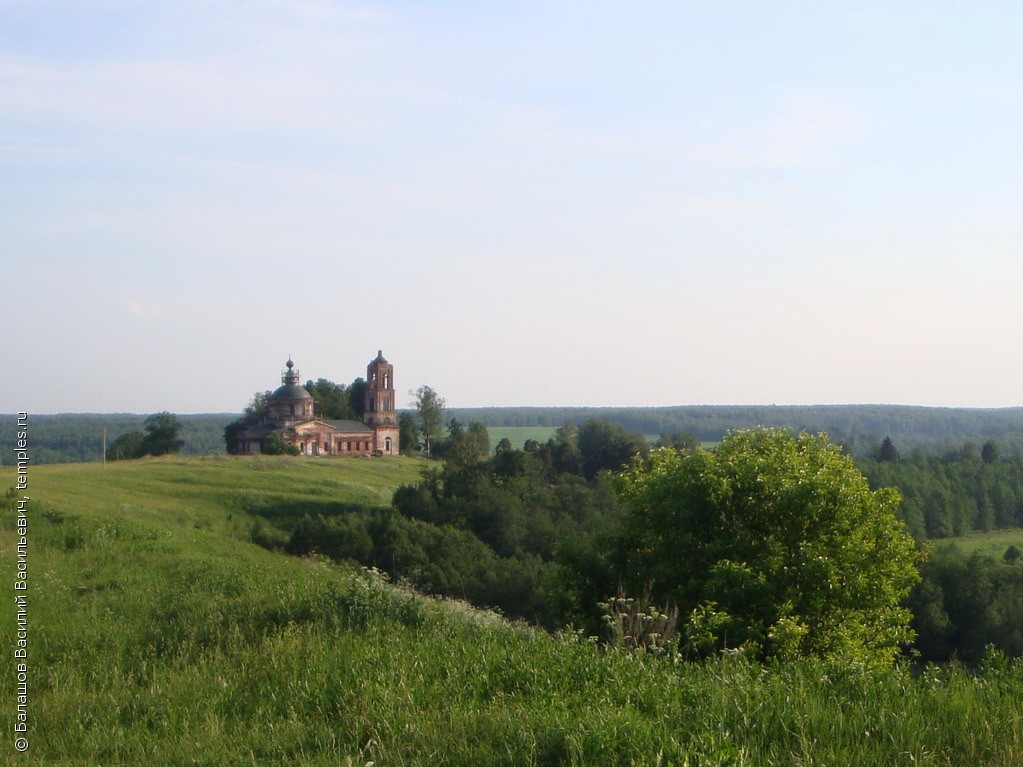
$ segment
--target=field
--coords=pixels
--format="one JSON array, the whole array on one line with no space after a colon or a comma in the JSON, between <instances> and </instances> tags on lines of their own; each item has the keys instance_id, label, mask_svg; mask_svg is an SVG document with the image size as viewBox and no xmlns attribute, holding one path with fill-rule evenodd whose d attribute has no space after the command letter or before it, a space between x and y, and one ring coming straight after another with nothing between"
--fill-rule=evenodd
<instances>
[{"instance_id":1,"label":"field","mask_svg":"<svg viewBox=\"0 0 1023 767\"><path fill-rule=\"evenodd\" d=\"M557 427L541 426L529 426L525 427L507 426L493 426L488 428L492 452L502 438L508 438L514 449L521 449L526 441L532 439L542 444L547 442L557 431Z\"/></svg>"},{"instance_id":2,"label":"field","mask_svg":"<svg viewBox=\"0 0 1023 767\"><path fill-rule=\"evenodd\" d=\"M1000 561L1009 546L1014 545L1019 549L1023 551L1023 528L1011 529L972 533L962 537L932 540L931 544L934 549L946 545L953 545L966 553L976 553L993 558Z\"/></svg>"},{"instance_id":3,"label":"field","mask_svg":"<svg viewBox=\"0 0 1023 767\"><path fill-rule=\"evenodd\" d=\"M598 646L583 637L549 635L458 603L426 599L362 570L268 552L248 542L249 508L270 501L386 504L396 484L416 479L423 463L406 459L152 458L127 464L32 467L29 477L28 567L28 752L14 754L15 621L3 623L5 697L2 705L8 763L30 765L491 765L982 765L1023 765L1023 664L995 659L978 674L953 666L914 674L904 667L881 673L811 662L765 667L734 657L701 664L676 663ZM15 512L8 501L0 532L5 583L15 582ZM13 486L13 472L0 472L0 487Z\"/></svg>"}]
</instances>

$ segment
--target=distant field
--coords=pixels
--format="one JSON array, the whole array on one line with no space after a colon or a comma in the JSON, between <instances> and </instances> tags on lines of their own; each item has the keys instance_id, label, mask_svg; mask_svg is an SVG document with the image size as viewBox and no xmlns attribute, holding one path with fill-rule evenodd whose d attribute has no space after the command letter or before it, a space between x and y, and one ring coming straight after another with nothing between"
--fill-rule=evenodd
<instances>
[{"instance_id":1,"label":"distant field","mask_svg":"<svg viewBox=\"0 0 1023 767\"><path fill-rule=\"evenodd\" d=\"M490 439L491 450L493 451L502 438L508 438L514 449L521 449L527 440L535 440L540 443L545 443L554 436L558 427L548 426L487 426ZM651 446L658 441L660 435L654 434L644 434L646 440ZM712 446L717 443L705 443L705 446Z\"/></svg>"},{"instance_id":2,"label":"distant field","mask_svg":"<svg viewBox=\"0 0 1023 767\"><path fill-rule=\"evenodd\" d=\"M523 427L511 426L495 426L487 428L490 439L491 450L493 451L502 438L507 438L515 449L521 449L526 441L531 439L544 444L557 432L557 427L549 426L527 426Z\"/></svg>"},{"instance_id":3,"label":"distant field","mask_svg":"<svg viewBox=\"0 0 1023 767\"><path fill-rule=\"evenodd\" d=\"M937 548L944 545L952 544L967 553L977 553L1001 560L1006 550L1010 545L1014 545L1023 550L1023 527L1014 529L998 530L984 533L980 532L957 538L935 539L930 542L933 547Z\"/></svg>"}]
</instances>

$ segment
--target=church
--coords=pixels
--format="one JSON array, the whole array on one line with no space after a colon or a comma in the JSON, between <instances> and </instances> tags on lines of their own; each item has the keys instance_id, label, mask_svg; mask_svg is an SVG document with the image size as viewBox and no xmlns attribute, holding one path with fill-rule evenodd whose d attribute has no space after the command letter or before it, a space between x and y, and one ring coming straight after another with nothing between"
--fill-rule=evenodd
<instances>
[{"instance_id":1,"label":"church","mask_svg":"<svg viewBox=\"0 0 1023 767\"><path fill-rule=\"evenodd\" d=\"M265 422L247 428L239 437L239 454L259 455L264 440L272 433L277 433L285 443L295 446L302 455L397 455L399 451L399 431L397 419L393 367L378 350L378 356L367 366L364 421L318 419L316 415L314 399L300 383L300 374L290 357L282 376L282 385L268 397Z\"/></svg>"}]
</instances>

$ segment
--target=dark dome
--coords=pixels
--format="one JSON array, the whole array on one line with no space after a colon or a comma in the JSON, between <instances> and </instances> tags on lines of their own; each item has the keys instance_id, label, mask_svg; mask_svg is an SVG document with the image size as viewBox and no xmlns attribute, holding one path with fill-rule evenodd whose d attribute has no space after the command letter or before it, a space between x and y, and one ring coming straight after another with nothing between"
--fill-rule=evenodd
<instances>
[{"instance_id":1,"label":"dark dome","mask_svg":"<svg viewBox=\"0 0 1023 767\"><path fill-rule=\"evenodd\" d=\"M304 387L297 384L289 384L281 386L270 395L270 400L279 401L284 401L310 399L313 398Z\"/></svg>"}]
</instances>

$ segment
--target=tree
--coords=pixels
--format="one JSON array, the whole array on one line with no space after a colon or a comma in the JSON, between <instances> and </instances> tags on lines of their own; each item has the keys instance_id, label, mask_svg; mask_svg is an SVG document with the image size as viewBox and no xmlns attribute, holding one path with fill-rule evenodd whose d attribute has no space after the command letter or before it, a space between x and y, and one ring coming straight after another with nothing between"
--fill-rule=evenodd
<instances>
[{"instance_id":1,"label":"tree","mask_svg":"<svg viewBox=\"0 0 1023 767\"><path fill-rule=\"evenodd\" d=\"M246 407L241 417L230 423L224 428L224 439L228 453L233 454L239 453L241 447L240 442L241 434L248 428L265 420L268 410L268 403L271 392L265 391L254 394L251 402Z\"/></svg>"},{"instance_id":2,"label":"tree","mask_svg":"<svg viewBox=\"0 0 1023 767\"><path fill-rule=\"evenodd\" d=\"M661 434L656 445L658 447L670 447L680 451L695 450L701 448L701 442L699 438L687 432L680 431L672 434Z\"/></svg>"},{"instance_id":3,"label":"tree","mask_svg":"<svg viewBox=\"0 0 1023 767\"><path fill-rule=\"evenodd\" d=\"M365 397L367 384L363 378L357 377L348 388L349 400L351 409L356 419L362 419L365 412Z\"/></svg>"},{"instance_id":4,"label":"tree","mask_svg":"<svg viewBox=\"0 0 1023 767\"><path fill-rule=\"evenodd\" d=\"M714 451L654 450L646 459L638 458L616 481L624 512L618 532L612 537L608 555L623 585L634 595L651 583L653 598L660 604L666 599L679 608L684 620L685 645L695 656L729 648L745 648L765 658L807 655L858 660L879 665L889 663L912 635L909 612L898 605L917 578L914 543L894 514L900 498L894 489L872 490L853 462L824 436L794 435L787 431L766 429L730 433Z\"/></svg>"},{"instance_id":5,"label":"tree","mask_svg":"<svg viewBox=\"0 0 1023 767\"><path fill-rule=\"evenodd\" d=\"M448 426L448 438L444 446L443 457L447 460L460 464L475 463L485 460L490 452L488 431L485 425L475 421L469 424L468 428L463 428L457 419L452 418Z\"/></svg>"},{"instance_id":6,"label":"tree","mask_svg":"<svg viewBox=\"0 0 1023 767\"><path fill-rule=\"evenodd\" d=\"M576 442L581 459L582 475L591 480L602 470L616 471L621 469L631 460L633 456L646 450L646 442L642 434L628 432L619 425L600 419L590 419L579 425Z\"/></svg>"},{"instance_id":7,"label":"tree","mask_svg":"<svg viewBox=\"0 0 1023 767\"><path fill-rule=\"evenodd\" d=\"M143 443L146 435L139 431L133 431L121 435L109 446L106 452L106 458L109 460L125 460L139 458L144 454L144 450Z\"/></svg>"},{"instance_id":8,"label":"tree","mask_svg":"<svg viewBox=\"0 0 1023 767\"><path fill-rule=\"evenodd\" d=\"M403 455L413 455L418 448L418 433L415 418L411 413L403 412L398 415L399 435L399 452Z\"/></svg>"},{"instance_id":9,"label":"tree","mask_svg":"<svg viewBox=\"0 0 1023 767\"><path fill-rule=\"evenodd\" d=\"M989 464L996 462L1000 456L1000 448L997 442L993 440L989 440L982 445L981 456L984 463Z\"/></svg>"},{"instance_id":10,"label":"tree","mask_svg":"<svg viewBox=\"0 0 1023 767\"><path fill-rule=\"evenodd\" d=\"M317 412L320 417L327 419L355 419L355 414L351 406L349 389L345 386L320 377L315 383L311 380L307 381L304 387L316 401Z\"/></svg>"},{"instance_id":11,"label":"tree","mask_svg":"<svg viewBox=\"0 0 1023 767\"><path fill-rule=\"evenodd\" d=\"M894 463L899 462L900 458L899 453L890 437L891 436L885 436L878 454L878 462L889 462Z\"/></svg>"},{"instance_id":12,"label":"tree","mask_svg":"<svg viewBox=\"0 0 1023 767\"><path fill-rule=\"evenodd\" d=\"M263 440L261 446L261 453L268 455L300 455L300 450L297 445L289 444L284 440L279 432L270 432Z\"/></svg>"},{"instance_id":13,"label":"tree","mask_svg":"<svg viewBox=\"0 0 1023 767\"><path fill-rule=\"evenodd\" d=\"M171 413L165 411L150 416L145 420L143 425L146 433L143 440L142 447L144 453L155 456L179 452L185 442L177 437L182 427L180 421Z\"/></svg>"},{"instance_id":14,"label":"tree","mask_svg":"<svg viewBox=\"0 0 1023 767\"><path fill-rule=\"evenodd\" d=\"M423 446L427 456L431 456L433 441L440 436L443 424L443 410L446 402L429 386L424 385L409 393L415 398L411 405L417 410L419 432L422 437Z\"/></svg>"}]
</instances>

